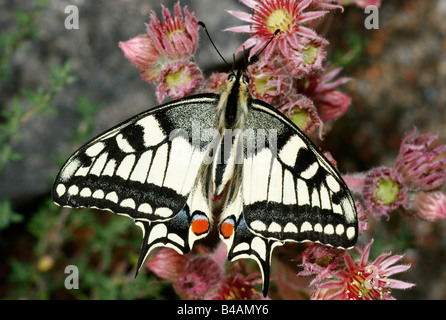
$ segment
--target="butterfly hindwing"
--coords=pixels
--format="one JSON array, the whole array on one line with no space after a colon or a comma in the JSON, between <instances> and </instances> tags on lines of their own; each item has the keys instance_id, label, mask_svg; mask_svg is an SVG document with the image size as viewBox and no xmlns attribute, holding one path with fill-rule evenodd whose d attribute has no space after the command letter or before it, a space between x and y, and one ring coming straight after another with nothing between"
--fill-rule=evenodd
<instances>
[{"instance_id":1,"label":"butterfly hindwing","mask_svg":"<svg viewBox=\"0 0 446 320\"><path fill-rule=\"evenodd\" d=\"M212 223L203 174L207 170L202 160L206 153L208 142L194 138L194 121L205 127L212 127L215 116L215 107L219 96L208 94L178 100L155 108L140 114L98 136L76 151L66 162L55 181L52 194L54 201L61 206L98 208L129 216L143 229L144 239L138 268L152 249L161 246L168 246L183 254L189 252L195 240L206 235L208 230L203 229L203 225ZM194 221L202 219L206 223L196 224L202 227L193 229Z\"/></svg>"},{"instance_id":2,"label":"butterfly hindwing","mask_svg":"<svg viewBox=\"0 0 446 320\"><path fill-rule=\"evenodd\" d=\"M286 117L264 102L256 100L251 105L245 131L250 132L244 142L244 157L239 184L240 199L229 199L223 220L231 215L234 222L234 230L230 237L221 236L228 246L229 258L233 260L245 257L250 257L257 261L261 269L264 280L264 291L268 289L270 262L273 248L288 241L296 242L311 241L338 247L347 248L354 246L357 239L357 218L354 203L347 187L337 171L310 140Z\"/></svg>"}]
</instances>

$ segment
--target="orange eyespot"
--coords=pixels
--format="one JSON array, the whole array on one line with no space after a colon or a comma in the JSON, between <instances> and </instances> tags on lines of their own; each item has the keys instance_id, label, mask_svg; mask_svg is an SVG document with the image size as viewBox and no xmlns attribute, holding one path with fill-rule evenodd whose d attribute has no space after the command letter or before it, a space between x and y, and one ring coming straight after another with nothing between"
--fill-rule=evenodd
<instances>
[{"instance_id":1,"label":"orange eyespot","mask_svg":"<svg viewBox=\"0 0 446 320\"><path fill-rule=\"evenodd\" d=\"M196 215L193 219L192 223L191 224L191 229L194 234L197 235L197 236L205 233L208 232L209 228L209 222L206 216L202 215Z\"/></svg>"},{"instance_id":2,"label":"orange eyespot","mask_svg":"<svg viewBox=\"0 0 446 320\"><path fill-rule=\"evenodd\" d=\"M221 224L220 228L220 232L225 239L226 239L232 236L234 232L234 220L231 218L227 218L229 219L225 219Z\"/></svg>"}]
</instances>

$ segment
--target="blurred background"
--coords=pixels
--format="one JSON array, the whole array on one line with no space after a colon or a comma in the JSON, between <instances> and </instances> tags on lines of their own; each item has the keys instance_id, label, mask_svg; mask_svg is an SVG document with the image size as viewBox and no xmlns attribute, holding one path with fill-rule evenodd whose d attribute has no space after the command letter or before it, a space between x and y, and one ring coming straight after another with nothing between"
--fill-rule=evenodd
<instances>
[{"instance_id":1,"label":"blurred background","mask_svg":"<svg viewBox=\"0 0 446 320\"><path fill-rule=\"evenodd\" d=\"M84 210L72 211L55 207L50 198L50 188L59 169L68 156L92 137L120 122L157 104L153 86L142 81L138 72L125 58L118 44L144 32L152 9L160 16L161 8L159 1L125 0L20 1L0 0L0 297L8 299L162 299L175 297L170 285L154 282L158 279L147 270L139 274L137 281L132 280L139 252L141 234L130 219L99 212L92 214ZM336 158L341 172L361 172L380 165L392 166L402 138L416 126L422 132L435 132L446 143L446 0L383 0L379 13L379 30L364 29L364 10L352 5L331 13L320 33L329 40L328 58L333 64L344 68L341 74L354 79L342 88L354 101L345 116L334 123L322 146ZM423 222L402 212L393 212L389 220L371 221L371 234L375 239L373 258L385 251L406 255L403 262L413 265L408 271L394 278L415 283L416 287L406 291L393 291L397 299L446 299L446 221L434 223ZM204 21L222 55L229 60L248 35L221 32L222 29L243 24L224 10L249 10L235 0L183 0L180 5L187 5L200 21ZM197 63L207 75L221 67L221 60L201 31L200 45L196 54ZM66 265L76 265L80 270L82 285L80 290L67 290L64 286ZM79 8L79 29L65 29L64 22L67 16L64 11L69 4ZM163 5L172 10L176 1L160 1Z\"/></svg>"}]
</instances>

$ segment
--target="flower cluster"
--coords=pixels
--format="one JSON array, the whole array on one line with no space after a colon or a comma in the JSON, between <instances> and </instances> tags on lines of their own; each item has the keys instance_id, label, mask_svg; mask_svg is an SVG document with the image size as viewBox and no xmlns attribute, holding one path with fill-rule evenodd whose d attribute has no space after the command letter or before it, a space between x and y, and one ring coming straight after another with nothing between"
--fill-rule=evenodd
<instances>
[{"instance_id":1,"label":"flower cluster","mask_svg":"<svg viewBox=\"0 0 446 320\"><path fill-rule=\"evenodd\" d=\"M250 49L247 70L250 80L250 90L254 97L269 103L285 114L308 135L315 135L322 139L326 129L325 123L335 120L343 116L351 104L351 98L338 89L352 79L339 76L343 68L332 66L327 61L326 47L329 43L316 31L320 21L333 10L343 10L343 5L354 4L362 8L369 5L380 6L382 0L240 0L250 12L228 11L234 17L244 21L245 25L228 28L229 31L249 34L249 38L240 46L237 52ZM437 221L446 217L446 194L439 189L446 183L446 149L433 134L417 134L413 131L403 139L399 153L392 167L378 167L364 173L352 174L343 177L349 188L362 201L356 200L360 232L363 237L368 227L367 218L368 213L377 219L383 216L388 217L391 211L400 208L414 210L419 218L429 221ZM156 95L160 104L167 96L178 98L200 92L219 92L227 81L228 73L214 73L206 80L193 59L198 45L199 26L194 14L183 8L184 18L178 3L172 16L167 8L162 9L163 23L152 13L145 33L119 44L125 55L138 70L145 81L157 84ZM384 253L373 261L368 261L373 239L362 250L356 247L357 255L350 255L347 251L316 244L308 245L298 257L302 270L299 275L315 276L309 284L315 288L310 298L317 299L392 299L391 290L411 288L412 284L388 278L393 275L407 270L409 265L395 265L403 256ZM170 249L160 249L151 261L146 266L160 277L171 283L180 297L188 299L262 299L262 295L255 288L261 281L258 273L250 274L241 261L226 266L225 246L220 245L213 252L201 247L185 257Z\"/></svg>"},{"instance_id":2,"label":"flower cluster","mask_svg":"<svg viewBox=\"0 0 446 320\"><path fill-rule=\"evenodd\" d=\"M174 10L174 15L172 16L168 9L163 7L162 14L165 22L160 21L154 12L151 13L150 21L146 26L146 34L139 35L125 42L120 42L119 46L123 51L126 57L138 70L145 81L157 83L156 94L158 101L161 103L167 95L173 98L180 98L187 95L198 93L202 87L204 80L203 74L194 61L193 57L198 45L198 22L193 14L188 11L187 7L184 8L184 20L182 16L180 5L176 4Z\"/></svg>"},{"instance_id":3,"label":"flower cluster","mask_svg":"<svg viewBox=\"0 0 446 320\"><path fill-rule=\"evenodd\" d=\"M446 218L446 194L439 189L446 184L446 144L441 144L437 135L430 133L418 134L416 128L402 139L399 153L395 159L393 167L380 167L371 169L365 174L344 177L351 190L355 191L361 195L370 213L377 219L383 216L389 218L389 213L397 208L412 209L420 219L433 222Z\"/></svg>"},{"instance_id":4,"label":"flower cluster","mask_svg":"<svg viewBox=\"0 0 446 320\"><path fill-rule=\"evenodd\" d=\"M259 61L248 67L252 83L251 88L254 96L277 106L279 110L289 116L296 125L309 135L315 132L322 138L323 123L340 117L346 112L352 100L336 88L350 80L347 76L332 81L340 73L341 67L330 70L324 63L327 54L325 48L329 42L315 32L311 27L327 14L329 9L343 8L332 1L301 0L266 1L242 0L240 1L251 9L251 13L236 11L227 11L233 16L250 24L227 28L226 31L249 33L250 37L240 46L237 52L250 48L249 58L259 54Z\"/></svg>"},{"instance_id":5,"label":"flower cluster","mask_svg":"<svg viewBox=\"0 0 446 320\"><path fill-rule=\"evenodd\" d=\"M354 259L349 253L345 252L343 257L337 252L332 252L338 249L330 249L316 244L311 246L302 254L302 258L304 271L300 272L301 276L317 271L318 276L313 280L312 284L316 286L312 294L312 299L322 299L326 300L331 299L354 300L379 300L383 299L388 300L394 299L391 295L393 289L407 289L414 285L403 281L388 278L397 273L403 272L409 269L410 265L393 265L403 258L401 255L391 256L391 253L384 253L380 255L372 262L369 261L370 250L373 243L373 240L367 244L363 250L356 247L356 251L361 255L356 263Z\"/></svg>"},{"instance_id":6,"label":"flower cluster","mask_svg":"<svg viewBox=\"0 0 446 320\"><path fill-rule=\"evenodd\" d=\"M250 48L249 59L263 51L257 62L249 64L247 71L250 77L250 88L253 95L275 106L287 115L305 132L310 135L316 132L322 139L324 122L335 120L345 114L352 100L336 88L351 80L345 76L335 80L342 68L329 69L324 63L326 56L325 47L329 42L317 34L311 27L319 19L326 15L329 9L343 8L332 1L301 0L265 1L241 0L253 11L249 13L236 11L227 11L232 15L251 24L226 29L226 31L251 33L251 37L241 45L237 52ZM180 5L176 4L173 16L164 6L162 11L164 22L161 22L153 11L145 33L119 44L128 60L137 67L143 79L148 82L157 83L156 95L160 104L167 96L178 98L200 92L219 92L227 77L226 73L214 73L205 83L203 74L194 61L194 56L198 43L198 23L193 13L184 8L184 18L182 17ZM277 29L281 31L273 37Z\"/></svg>"},{"instance_id":7,"label":"flower cluster","mask_svg":"<svg viewBox=\"0 0 446 320\"><path fill-rule=\"evenodd\" d=\"M198 247L195 254L184 256L169 248L163 248L159 250L152 260L146 264L148 268L158 276L173 284L174 289L179 296L184 299L239 300L253 300L264 299L262 293L258 292L255 287L262 282L260 275L255 273L247 275L243 264L232 264L228 273L225 269L226 257L226 248L224 244L220 244L213 252L209 252L206 248Z\"/></svg>"}]
</instances>

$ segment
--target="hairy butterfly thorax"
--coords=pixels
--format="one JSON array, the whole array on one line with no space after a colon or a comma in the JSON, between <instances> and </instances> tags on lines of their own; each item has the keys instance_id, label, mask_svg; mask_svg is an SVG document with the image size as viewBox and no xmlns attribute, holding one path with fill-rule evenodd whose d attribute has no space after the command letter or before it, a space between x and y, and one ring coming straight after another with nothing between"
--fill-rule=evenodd
<instances>
[{"instance_id":1,"label":"hairy butterfly thorax","mask_svg":"<svg viewBox=\"0 0 446 320\"><path fill-rule=\"evenodd\" d=\"M271 256L274 248L288 242L312 241L340 248L350 248L356 243L358 235L358 222L353 198L339 173L307 136L287 117L265 102L252 98L248 88L248 78L244 71L237 71L229 75L225 88L218 94L198 94L157 106L127 120L86 143L67 160L56 178L52 192L53 201L61 206L98 208L129 216L143 231L143 241L136 271L141 268L146 257L156 248L168 247L186 255L193 246L194 242L207 236L216 225L217 232L228 248L228 260L233 261L242 258L253 258L259 265L264 281L263 292L266 297L269 286Z\"/></svg>"}]
</instances>

